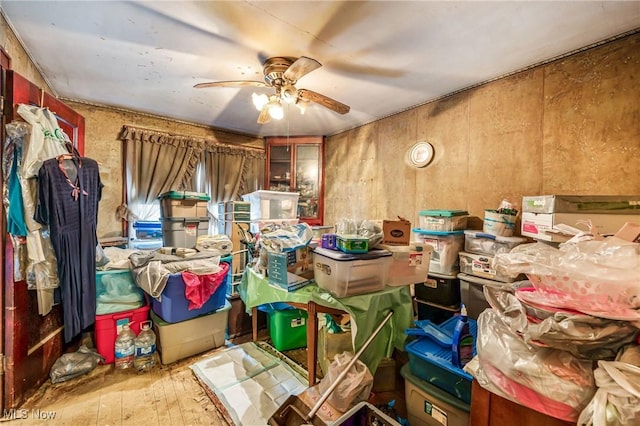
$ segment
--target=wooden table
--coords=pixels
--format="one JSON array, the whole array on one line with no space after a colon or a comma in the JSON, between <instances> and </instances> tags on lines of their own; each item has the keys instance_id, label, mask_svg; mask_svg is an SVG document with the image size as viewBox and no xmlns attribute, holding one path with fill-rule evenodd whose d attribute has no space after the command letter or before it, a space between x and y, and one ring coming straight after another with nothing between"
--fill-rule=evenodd
<instances>
[{"instance_id":1,"label":"wooden table","mask_svg":"<svg viewBox=\"0 0 640 426\"><path fill-rule=\"evenodd\" d=\"M337 315L346 313L346 311L317 304L310 300L307 304L294 302L283 302L295 308L305 310L308 316L306 325L307 345L307 357L308 379L310 388L316 383L317 377L317 352L318 324L317 313L325 313ZM257 313L257 305L252 310L253 341L256 342L258 340Z\"/></svg>"},{"instance_id":2,"label":"wooden table","mask_svg":"<svg viewBox=\"0 0 640 426\"><path fill-rule=\"evenodd\" d=\"M395 287L386 287L382 291L337 299L329 293L315 285L309 285L293 292L289 292L269 285L268 280L251 269L245 269L240 287L240 294L248 310L252 315L252 325L253 339L257 341L257 308L260 304L281 302L308 312L307 330L308 370L309 386L315 385L317 376L317 365L318 313L341 314L348 313L351 317L353 337L354 350L358 350L384 318L390 309L395 313L360 358L374 374L380 361L395 347L403 351L406 338L404 330L410 326L413 318L413 307L409 286Z\"/></svg>"}]
</instances>

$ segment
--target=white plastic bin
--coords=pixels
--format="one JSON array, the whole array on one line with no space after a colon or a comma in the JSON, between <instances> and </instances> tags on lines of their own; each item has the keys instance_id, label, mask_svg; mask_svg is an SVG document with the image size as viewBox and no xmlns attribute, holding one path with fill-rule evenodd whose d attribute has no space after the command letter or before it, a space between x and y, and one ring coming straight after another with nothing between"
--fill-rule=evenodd
<instances>
[{"instance_id":1,"label":"white plastic bin","mask_svg":"<svg viewBox=\"0 0 640 426\"><path fill-rule=\"evenodd\" d=\"M463 230L467 227L468 212L464 210L423 210L419 212L419 220L420 228L424 230L446 232L459 230Z\"/></svg>"},{"instance_id":2,"label":"white plastic bin","mask_svg":"<svg viewBox=\"0 0 640 426\"><path fill-rule=\"evenodd\" d=\"M391 260L391 253L385 250L373 250L363 254L352 254L316 247L314 251L314 276L318 286L328 291L337 297L343 297L379 291L383 290L387 281L388 271Z\"/></svg>"},{"instance_id":3,"label":"white plastic bin","mask_svg":"<svg viewBox=\"0 0 640 426\"><path fill-rule=\"evenodd\" d=\"M513 276L503 274L493 268L493 261L494 257L489 255L461 252L459 253L460 261L460 272L502 282L513 282L519 279L523 279L524 275L520 274Z\"/></svg>"},{"instance_id":4,"label":"white plastic bin","mask_svg":"<svg viewBox=\"0 0 640 426\"><path fill-rule=\"evenodd\" d=\"M465 242L464 251L470 253L493 255L500 253L508 253L515 247L526 242L528 240L523 237L507 237L490 234L475 230L464 230Z\"/></svg>"},{"instance_id":5,"label":"white plastic bin","mask_svg":"<svg viewBox=\"0 0 640 426\"><path fill-rule=\"evenodd\" d=\"M443 232L424 230L416 227L413 231L417 242L430 244L433 248L430 263L430 272L448 275L456 274L459 270L459 252L463 249L464 243L464 231L459 231Z\"/></svg>"},{"instance_id":6,"label":"white plastic bin","mask_svg":"<svg viewBox=\"0 0 640 426\"><path fill-rule=\"evenodd\" d=\"M242 196L244 201L250 202L250 215L251 221L270 219L295 219L297 216L297 212L299 193L295 193L261 190L259 190Z\"/></svg>"},{"instance_id":7,"label":"white plastic bin","mask_svg":"<svg viewBox=\"0 0 640 426\"><path fill-rule=\"evenodd\" d=\"M392 253L392 259L390 263L386 285L393 286L412 285L410 284L424 283L428 277L431 255L433 251L433 246L425 243L413 243L410 245L399 246L391 245L378 245L377 247L384 249Z\"/></svg>"}]
</instances>

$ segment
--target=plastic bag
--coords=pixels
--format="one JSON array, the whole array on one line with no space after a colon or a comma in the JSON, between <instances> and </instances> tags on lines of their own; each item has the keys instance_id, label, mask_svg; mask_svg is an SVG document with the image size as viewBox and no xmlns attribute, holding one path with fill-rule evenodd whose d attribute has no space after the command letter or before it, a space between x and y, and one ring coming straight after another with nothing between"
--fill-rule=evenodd
<instances>
[{"instance_id":1,"label":"plastic bag","mask_svg":"<svg viewBox=\"0 0 640 426\"><path fill-rule=\"evenodd\" d=\"M593 372L598 389L594 397L580 415L577 424L591 426L637 425L640 418L640 367L619 361L598 361L598 368Z\"/></svg>"},{"instance_id":2,"label":"plastic bag","mask_svg":"<svg viewBox=\"0 0 640 426\"><path fill-rule=\"evenodd\" d=\"M571 311L565 311L538 305L530 305L520 301L510 292L484 285L484 294L487 301L498 314L511 331L518 334L529 344L541 347L548 347L567 351L580 358L594 360L613 360L623 346L636 340L639 330L627 321L619 321L606 319Z\"/></svg>"},{"instance_id":3,"label":"plastic bag","mask_svg":"<svg viewBox=\"0 0 640 426\"><path fill-rule=\"evenodd\" d=\"M536 291L530 298L550 306L572 309L588 314L604 318L632 321L640 321L640 251L640 245L614 237L610 237L600 241L593 240L563 245L558 249L541 243L519 245L508 253L498 253L494 258L494 267L499 271L506 271L510 273L526 273Z\"/></svg>"},{"instance_id":4,"label":"plastic bag","mask_svg":"<svg viewBox=\"0 0 640 426\"><path fill-rule=\"evenodd\" d=\"M494 310L488 308L479 315L478 323L477 351L480 369L480 374L476 376L480 385L486 389L517 403L554 417L569 421L575 421L580 413L584 409L595 393L595 387L591 360L581 360L568 352L555 349L534 347L526 343L506 325Z\"/></svg>"},{"instance_id":5,"label":"plastic bag","mask_svg":"<svg viewBox=\"0 0 640 426\"><path fill-rule=\"evenodd\" d=\"M101 361L104 362L104 358L96 352L83 345L75 352L64 354L57 359L50 370L50 376L52 383L59 383L74 378L92 371Z\"/></svg>"},{"instance_id":6,"label":"plastic bag","mask_svg":"<svg viewBox=\"0 0 640 426\"><path fill-rule=\"evenodd\" d=\"M361 401L367 401L373 385L373 377L366 365L362 361L357 360L330 395L327 400L328 403L339 411L346 412L353 405ZM319 385L319 390L321 394L325 393L353 358L355 356L350 352L344 352L335 356L333 361L330 366L328 374L323 378Z\"/></svg>"}]
</instances>

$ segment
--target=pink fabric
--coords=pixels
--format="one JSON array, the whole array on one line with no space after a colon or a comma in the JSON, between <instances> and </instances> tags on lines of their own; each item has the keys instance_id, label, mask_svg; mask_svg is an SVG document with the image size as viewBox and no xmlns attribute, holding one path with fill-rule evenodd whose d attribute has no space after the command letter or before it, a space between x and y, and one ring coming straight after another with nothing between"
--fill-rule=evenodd
<instances>
[{"instance_id":1,"label":"pink fabric","mask_svg":"<svg viewBox=\"0 0 640 426\"><path fill-rule=\"evenodd\" d=\"M482 367L488 379L505 394L510 396L512 401L537 411L565 421L575 422L580 412L570 406L559 401L555 401L543 395L528 387L513 380L505 375L491 364L485 363Z\"/></svg>"},{"instance_id":2,"label":"pink fabric","mask_svg":"<svg viewBox=\"0 0 640 426\"><path fill-rule=\"evenodd\" d=\"M227 274L229 270L229 264L224 262L219 264L221 269L218 273L203 275L198 275L188 271L183 271L182 276L185 286L185 296L189 303L188 310L200 309L209 299L214 292L222 285L226 282Z\"/></svg>"}]
</instances>

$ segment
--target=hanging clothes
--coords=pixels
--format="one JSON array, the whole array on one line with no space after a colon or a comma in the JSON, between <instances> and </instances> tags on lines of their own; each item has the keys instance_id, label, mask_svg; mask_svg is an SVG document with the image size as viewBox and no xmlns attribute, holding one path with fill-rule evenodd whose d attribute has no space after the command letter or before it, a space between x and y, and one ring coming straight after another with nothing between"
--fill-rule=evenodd
<instances>
[{"instance_id":1,"label":"hanging clothes","mask_svg":"<svg viewBox=\"0 0 640 426\"><path fill-rule=\"evenodd\" d=\"M23 142L23 157L19 168L20 184L22 190L24 209L24 217L28 231L26 240L29 263L27 267L27 283L29 288L37 290L38 311L40 315L45 315L50 312L54 304L54 289L58 287L59 283L54 251L50 241L48 228L34 220L37 184L36 179L42 162L68 152L66 144L70 139L59 126L55 115L48 109L20 103L15 111L31 126Z\"/></svg>"},{"instance_id":2,"label":"hanging clothes","mask_svg":"<svg viewBox=\"0 0 640 426\"><path fill-rule=\"evenodd\" d=\"M64 323L64 338L67 343L95 322L96 308L96 260L98 204L101 198L103 185L101 181L97 162L89 158L73 156L45 160L40 169L38 179L38 195L35 218L38 222L49 226L51 237L57 260L58 274L60 281ZM70 169L75 171L75 179L70 178Z\"/></svg>"}]
</instances>

